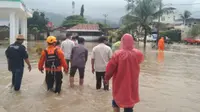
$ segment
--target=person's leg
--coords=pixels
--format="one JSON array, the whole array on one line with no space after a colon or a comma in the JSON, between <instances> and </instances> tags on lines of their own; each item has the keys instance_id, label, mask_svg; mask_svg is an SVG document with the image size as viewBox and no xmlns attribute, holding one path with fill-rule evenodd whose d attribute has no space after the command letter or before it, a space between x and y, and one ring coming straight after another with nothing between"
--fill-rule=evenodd
<instances>
[{"instance_id":1,"label":"person's leg","mask_svg":"<svg viewBox=\"0 0 200 112\"><path fill-rule=\"evenodd\" d=\"M70 60L66 59L67 64L68 66L67 70L69 71L69 70L70 64L69 66Z\"/></svg>"},{"instance_id":2,"label":"person's leg","mask_svg":"<svg viewBox=\"0 0 200 112\"><path fill-rule=\"evenodd\" d=\"M107 84L105 84L105 72L102 72L102 77L104 86L104 90L109 90L109 83Z\"/></svg>"},{"instance_id":3,"label":"person's leg","mask_svg":"<svg viewBox=\"0 0 200 112\"><path fill-rule=\"evenodd\" d=\"M14 87L15 83L15 70L12 70L12 86L10 87Z\"/></svg>"},{"instance_id":4,"label":"person's leg","mask_svg":"<svg viewBox=\"0 0 200 112\"><path fill-rule=\"evenodd\" d=\"M23 72L24 68L19 68L21 69L17 69L15 70L15 74L14 78L15 76L14 83L14 89L15 91L19 91L21 86L22 79L23 75Z\"/></svg>"},{"instance_id":5,"label":"person's leg","mask_svg":"<svg viewBox=\"0 0 200 112\"><path fill-rule=\"evenodd\" d=\"M47 90L52 90L53 89L54 81L54 73L46 71L46 80L47 86Z\"/></svg>"},{"instance_id":6,"label":"person's leg","mask_svg":"<svg viewBox=\"0 0 200 112\"><path fill-rule=\"evenodd\" d=\"M112 101L113 111L116 112L120 112L120 108L119 107L113 99Z\"/></svg>"},{"instance_id":7,"label":"person's leg","mask_svg":"<svg viewBox=\"0 0 200 112\"><path fill-rule=\"evenodd\" d=\"M124 112L133 112L133 108L124 108Z\"/></svg>"},{"instance_id":8,"label":"person's leg","mask_svg":"<svg viewBox=\"0 0 200 112\"><path fill-rule=\"evenodd\" d=\"M85 68L78 68L79 70L79 74L80 78L79 83L80 86L83 86L84 82L84 76Z\"/></svg>"},{"instance_id":9,"label":"person's leg","mask_svg":"<svg viewBox=\"0 0 200 112\"><path fill-rule=\"evenodd\" d=\"M96 90L101 89L101 73L100 72L96 72L96 89L98 89Z\"/></svg>"},{"instance_id":10,"label":"person's leg","mask_svg":"<svg viewBox=\"0 0 200 112\"><path fill-rule=\"evenodd\" d=\"M71 67L70 72L70 86L73 87L74 87L74 78L77 68L78 67Z\"/></svg>"},{"instance_id":11,"label":"person's leg","mask_svg":"<svg viewBox=\"0 0 200 112\"><path fill-rule=\"evenodd\" d=\"M56 72L55 79L56 82L55 93L60 93L62 84L62 81L63 75L61 71L60 72Z\"/></svg>"}]
</instances>

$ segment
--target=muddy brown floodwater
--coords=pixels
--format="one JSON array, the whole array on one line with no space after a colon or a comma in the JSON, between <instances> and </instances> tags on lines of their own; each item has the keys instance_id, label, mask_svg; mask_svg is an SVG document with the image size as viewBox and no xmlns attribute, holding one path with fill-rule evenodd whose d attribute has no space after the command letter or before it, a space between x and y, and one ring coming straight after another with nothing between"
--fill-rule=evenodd
<instances>
[{"instance_id":1,"label":"muddy brown floodwater","mask_svg":"<svg viewBox=\"0 0 200 112\"><path fill-rule=\"evenodd\" d=\"M200 112L200 88L199 90L200 82L200 52L199 47L180 45L174 45L170 46L168 50L163 53L159 53L155 50L152 50L150 46L144 51L141 47L137 47L144 52L145 56L145 62L141 65L140 84L140 92L141 102L134 107L135 112ZM62 90L61 95L57 95L50 92L47 92L44 83L44 74L38 72L36 63L39 57L35 54L35 48L36 44L41 44L39 45L44 46L44 44L40 42L30 42L28 49L30 53L31 61L33 65L33 69L30 73L25 70L21 91L19 92L15 92L9 87L11 79L11 74L7 70L6 60L4 55L5 47L0 48L0 108L0 112L69 112L112 112L111 102L112 98L111 91L107 92L100 90L99 91L95 90L95 76L91 73L90 58L87 64L86 71L85 84L82 88L77 85L74 89L69 88L69 82L68 76L64 75ZM96 43L86 43L86 45L90 52L91 52L92 47L96 45ZM76 76L76 84L78 85L78 73Z\"/></svg>"}]
</instances>

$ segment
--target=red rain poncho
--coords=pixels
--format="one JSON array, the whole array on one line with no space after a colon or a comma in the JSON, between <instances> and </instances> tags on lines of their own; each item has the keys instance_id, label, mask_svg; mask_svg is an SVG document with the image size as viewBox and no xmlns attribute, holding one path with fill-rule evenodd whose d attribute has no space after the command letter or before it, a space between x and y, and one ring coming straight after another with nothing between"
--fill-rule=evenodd
<instances>
[{"instance_id":1,"label":"red rain poncho","mask_svg":"<svg viewBox=\"0 0 200 112\"><path fill-rule=\"evenodd\" d=\"M107 66L106 71L105 81L108 82L113 76L112 86L113 84L112 90L113 88L113 98L119 107L123 108L127 108L134 107L134 105L140 101L139 98L139 81L140 65L144 59L144 57L142 53L138 50L134 48L134 42L133 38L130 34L126 34L122 37L121 41L121 45L120 50L115 52L113 56L109 62Z\"/></svg>"}]
</instances>

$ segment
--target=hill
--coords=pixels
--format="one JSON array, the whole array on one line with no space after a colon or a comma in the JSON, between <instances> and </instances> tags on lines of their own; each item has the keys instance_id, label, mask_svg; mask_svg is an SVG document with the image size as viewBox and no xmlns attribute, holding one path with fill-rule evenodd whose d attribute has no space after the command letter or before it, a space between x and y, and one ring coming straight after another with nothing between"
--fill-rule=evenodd
<instances>
[{"instance_id":1,"label":"hill","mask_svg":"<svg viewBox=\"0 0 200 112\"><path fill-rule=\"evenodd\" d=\"M49 12L45 12L46 17L49 18L50 21L53 22L54 26L60 26L65 18L65 16L60 14ZM97 22L104 23L104 19L94 18L92 18L89 16L84 17L90 22L92 22L96 23ZM114 27L119 27L119 23L118 25L117 23L110 20L107 20L107 24L110 25L110 26L116 28Z\"/></svg>"},{"instance_id":2,"label":"hill","mask_svg":"<svg viewBox=\"0 0 200 112\"><path fill-rule=\"evenodd\" d=\"M60 14L49 12L45 12L45 16L48 18L49 18L50 21L53 22L54 26L60 26L65 18L66 17Z\"/></svg>"}]
</instances>

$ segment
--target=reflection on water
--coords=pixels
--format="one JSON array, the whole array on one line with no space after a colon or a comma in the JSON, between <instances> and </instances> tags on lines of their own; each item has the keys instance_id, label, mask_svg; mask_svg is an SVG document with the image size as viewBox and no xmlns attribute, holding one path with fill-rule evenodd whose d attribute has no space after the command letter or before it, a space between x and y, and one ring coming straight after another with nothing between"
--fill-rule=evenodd
<instances>
[{"instance_id":1,"label":"reflection on water","mask_svg":"<svg viewBox=\"0 0 200 112\"><path fill-rule=\"evenodd\" d=\"M157 56L158 62L162 63L164 60L164 52L162 51L158 51Z\"/></svg>"},{"instance_id":2,"label":"reflection on water","mask_svg":"<svg viewBox=\"0 0 200 112\"><path fill-rule=\"evenodd\" d=\"M194 46L172 45L170 50L163 52L159 52L150 48L150 47L145 50L145 62L141 65L140 88L140 92L141 102L135 106L136 112L200 112L200 91L199 87L200 83L200 64L199 66L200 61L199 57L200 55L200 51L196 48L191 48ZM112 98L111 91L105 93L103 90L97 91L95 89L95 75L92 74L91 71L90 61L88 61L86 69L85 86L81 88L77 86L73 89L69 88L68 76L64 76L63 83L62 92L60 96L50 93L46 92L44 84L44 74L39 73L37 69L35 69L29 73L25 71L21 92L17 93L11 90L9 86L11 75L6 71L7 67L4 55L4 49L0 49L0 63L2 67L0 72L1 76L0 87L0 110L2 108L8 112L71 112L69 111L78 112L112 112L111 102ZM36 63L39 57L35 51L36 46L40 45L44 47L45 43L38 42L38 43L30 42L28 48L32 62L35 63L36 68ZM96 45L96 43L87 43L86 46L91 52L92 47ZM75 82L78 86L78 76L77 74ZM144 51L139 45L138 48Z\"/></svg>"}]
</instances>

